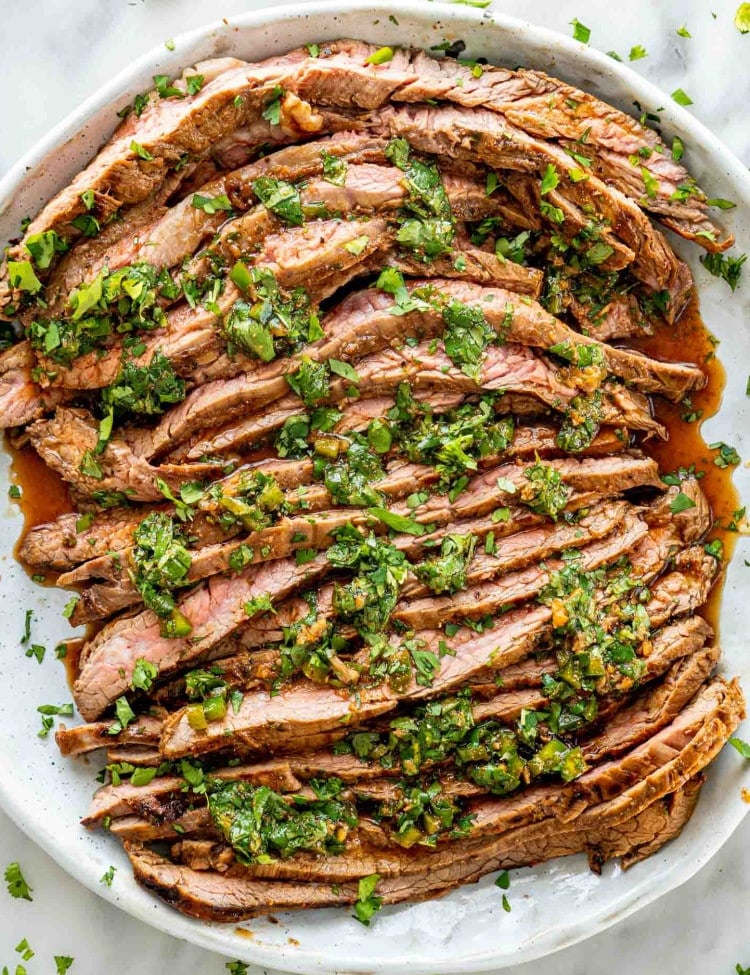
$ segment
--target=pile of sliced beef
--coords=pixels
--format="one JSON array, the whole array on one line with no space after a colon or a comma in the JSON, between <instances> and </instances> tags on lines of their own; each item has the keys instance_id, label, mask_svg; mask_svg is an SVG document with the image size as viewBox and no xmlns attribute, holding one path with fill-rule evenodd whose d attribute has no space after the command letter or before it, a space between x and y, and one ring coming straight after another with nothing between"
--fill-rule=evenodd
<instances>
[{"instance_id":1,"label":"pile of sliced beef","mask_svg":"<svg viewBox=\"0 0 750 975\"><path fill-rule=\"evenodd\" d=\"M610 858L636 864L679 833L696 805L705 771L744 714L740 687L714 675L721 652L701 610L720 573L709 505L695 476L665 482L648 444L667 435L652 409L660 397L677 403L706 384L699 367L645 356L633 340L672 327L693 295L692 275L652 220L713 252L732 244L709 214L706 198L655 131L574 87L544 74L344 40L302 48L254 65L230 58L204 62L139 101L94 160L45 206L8 250L0 275L0 312L17 324L16 341L0 355L0 423L68 484L72 512L28 530L19 553L26 564L79 594L68 606L71 624L95 624L82 646L73 699L85 723L57 731L59 749L71 757L105 749L109 772L83 821L121 838L139 882L188 915L227 922L290 909L354 904L363 897L360 879L378 875L375 893L386 904L434 897L493 872L585 851L594 870ZM357 819L320 846L252 855L212 807L211 797L241 782L247 803L267 789L291 810L318 801L325 784ZM508 729L525 765L516 786L499 789L449 750L412 768L393 760L393 745L409 722L460 704L473 728ZM588 586L602 640L639 625L631 670L613 656L595 682L577 686L569 669L592 649L570 623L577 593L563 587L573 569ZM98 341L96 315L114 315L100 292L118 271L147 267L158 276L147 328L119 325ZM342 591L383 585L379 568L330 554L354 536L403 569L381 623L364 629L357 605L342 611ZM187 556L163 607L146 594L142 536L148 517L170 526ZM443 797L463 824L405 841L395 826L415 787ZM409 161L436 177L450 244L435 253L409 235L435 226ZM157 400L156 363L178 392L147 410L111 408L129 375L141 375ZM288 663L330 631L340 640L321 672ZM460 423L508 434L462 462ZM341 486L353 443L375 459L356 488ZM451 583L435 586L428 568L463 545L461 572ZM294 347L282 346L284 314L307 314L310 334ZM572 774L533 765L545 744L579 763ZM264 301L277 330L254 345L231 322L264 323ZM406 398L415 428L426 416L434 436L400 441ZM56 337L67 329L87 343L80 353L61 358ZM555 708L571 708L595 700L593 710L566 728ZM299 377L316 369L328 378L315 398L300 386ZM405 661L405 676L378 669L378 656ZM365 739L391 743L385 756L358 748ZM202 699L195 692L196 672L212 679ZM265 506L255 487L271 484L275 501Z\"/></svg>"}]
</instances>

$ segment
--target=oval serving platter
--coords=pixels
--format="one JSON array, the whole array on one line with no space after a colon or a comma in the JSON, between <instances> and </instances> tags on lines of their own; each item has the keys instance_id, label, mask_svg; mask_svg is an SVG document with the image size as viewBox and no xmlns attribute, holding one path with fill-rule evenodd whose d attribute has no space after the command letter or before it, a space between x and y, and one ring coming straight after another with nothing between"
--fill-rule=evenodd
<instances>
[{"instance_id":1,"label":"oval serving platter","mask_svg":"<svg viewBox=\"0 0 750 975\"><path fill-rule=\"evenodd\" d=\"M680 838L628 872L609 864L598 878L580 856L512 873L512 913L504 913L492 876L431 903L385 908L369 929L353 921L346 910L313 911L253 921L241 929L189 920L135 885L126 857L114 840L81 829L79 819L95 786L96 765L60 760L52 740L39 738L38 704L70 701L64 670L50 653L42 667L24 657L19 641L27 608L34 610L34 640L52 647L67 631L60 614L67 594L34 585L12 555L23 525L17 507L6 502L0 513L0 614L4 622L0 657L0 806L72 876L112 903L167 933L248 962L300 973L334 972L401 973L440 970L444 975L508 967L553 952L598 932L688 880L726 841L748 810L739 793L750 777L731 748L712 764L697 811ZM636 99L647 111L666 105L660 116L666 136L680 135L687 147L686 163L709 195L734 200L738 207L725 215L740 251L750 249L750 174L702 124L634 72L590 48L549 31L492 12L418 3L378 4L339 0L257 11L177 37L172 53L161 47L143 56L77 108L0 181L0 241L13 237L23 216L34 212L85 164L116 126L116 112L150 84L154 73L177 73L185 66L208 57L232 55L254 61L308 42L352 36L378 44L408 44L427 48L446 39L466 41L468 55L501 64L534 66L569 81L630 112ZM700 293L702 318L720 341L728 376L721 412L705 424L706 441L728 440L745 457L750 456L750 400L745 394L750 353L750 285L733 292L700 266L698 249L679 240L675 249L692 267ZM723 673L740 676L750 689L750 655L746 654L743 626L750 586L747 539L740 539L725 585L720 620ZM750 471L741 466L734 477L741 496L750 497ZM0 496L7 497L10 457L0 453ZM98 881L111 863L119 869L110 889Z\"/></svg>"}]
</instances>

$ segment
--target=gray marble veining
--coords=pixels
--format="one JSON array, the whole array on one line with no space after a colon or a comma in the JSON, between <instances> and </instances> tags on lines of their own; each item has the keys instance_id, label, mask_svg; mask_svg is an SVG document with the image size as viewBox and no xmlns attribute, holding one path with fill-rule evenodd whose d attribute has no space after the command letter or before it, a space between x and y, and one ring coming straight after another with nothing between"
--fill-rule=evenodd
<instances>
[{"instance_id":1,"label":"gray marble veining","mask_svg":"<svg viewBox=\"0 0 750 975\"><path fill-rule=\"evenodd\" d=\"M3 97L0 174L96 87L148 48L208 21L247 10L249 0L74 0L37 0L23 4L0 0L0 36L3 42L0 82ZM649 54L631 66L669 93L680 86L693 100L692 110L748 165L750 161L750 126L746 123L750 84L750 35L741 36L732 23L737 0L667 0L657 4L644 0L616 3L606 0L494 0L496 9L569 34L569 21L576 16L592 29L591 44L604 51L615 50L626 62L631 48L641 44ZM750 936L746 921L750 868L750 823L746 822L712 861L694 879L647 909L583 944L514 970L519 975L722 975L734 973L736 963L750 964ZM155 931L116 910L72 880L0 813L0 867L19 859L34 890L34 902L12 901L0 887L0 963L13 971L20 959L13 947L25 936L37 954L26 966L30 975L54 971L53 955L74 955L73 975L97 975L115 970L120 975L163 975L164 971L208 975L225 971L223 959ZM683 24L693 36L689 39L676 34Z\"/></svg>"}]
</instances>

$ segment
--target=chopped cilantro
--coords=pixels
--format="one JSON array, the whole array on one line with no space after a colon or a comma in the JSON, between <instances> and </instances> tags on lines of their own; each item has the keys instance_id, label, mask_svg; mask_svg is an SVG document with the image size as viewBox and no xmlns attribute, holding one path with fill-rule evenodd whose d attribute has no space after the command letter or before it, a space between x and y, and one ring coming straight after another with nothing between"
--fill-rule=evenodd
<instances>
[{"instance_id":1,"label":"chopped cilantro","mask_svg":"<svg viewBox=\"0 0 750 975\"><path fill-rule=\"evenodd\" d=\"M131 679L131 687L135 690L149 691L158 674L158 670L157 666L145 658L141 657L136 660Z\"/></svg>"},{"instance_id":2,"label":"chopped cilantro","mask_svg":"<svg viewBox=\"0 0 750 975\"><path fill-rule=\"evenodd\" d=\"M547 194L557 187L559 183L559 175L554 165L551 163L548 164L542 177L540 191L543 196Z\"/></svg>"},{"instance_id":3,"label":"chopped cilantro","mask_svg":"<svg viewBox=\"0 0 750 975\"><path fill-rule=\"evenodd\" d=\"M36 954L31 948L26 938L23 938L15 948L16 953L21 954L23 961L28 961Z\"/></svg>"},{"instance_id":4,"label":"chopped cilantro","mask_svg":"<svg viewBox=\"0 0 750 975\"><path fill-rule=\"evenodd\" d=\"M672 99L678 104L684 107L692 105L693 101L681 88L677 88L671 95Z\"/></svg>"},{"instance_id":5,"label":"chopped cilantro","mask_svg":"<svg viewBox=\"0 0 750 975\"><path fill-rule=\"evenodd\" d=\"M131 141L129 148L133 152L140 158L146 161L150 161L154 159L153 155L140 144L135 141Z\"/></svg>"},{"instance_id":6,"label":"chopped cilantro","mask_svg":"<svg viewBox=\"0 0 750 975\"><path fill-rule=\"evenodd\" d=\"M218 212L232 210L232 205L225 193L214 197L210 197L195 193L192 198L191 204L194 208L202 210L210 216Z\"/></svg>"},{"instance_id":7,"label":"chopped cilantro","mask_svg":"<svg viewBox=\"0 0 750 975\"><path fill-rule=\"evenodd\" d=\"M362 235L344 244L343 247L346 251L354 256L360 256L369 244L370 238L368 235Z\"/></svg>"},{"instance_id":8,"label":"chopped cilantro","mask_svg":"<svg viewBox=\"0 0 750 975\"><path fill-rule=\"evenodd\" d=\"M100 883L108 887L111 887L113 882L116 871L116 867L110 865L103 875L100 879Z\"/></svg>"},{"instance_id":9,"label":"chopped cilantro","mask_svg":"<svg viewBox=\"0 0 750 975\"><path fill-rule=\"evenodd\" d=\"M393 48L385 46L375 51L365 59L365 64L378 65L386 63L392 60L394 55Z\"/></svg>"},{"instance_id":10,"label":"chopped cilantro","mask_svg":"<svg viewBox=\"0 0 750 975\"><path fill-rule=\"evenodd\" d=\"M334 185L342 186L345 185L348 169L348 165L345 159L338 156L334 155L323 149L320 154L322 162L322 168L324 180Z\"/></svg>"},{"instance_id":11,"label":"chopped cilantro","mask_svg":"<svg viewBox=\"0 0 750 975\"><path fill-rule=\"evenodd\" d=\"M158 95L161 99L172 97L184 98L184 93L179 89L172 85L168 75L159 74L153 76L153 81Z\"/></svg>"},{"instance_id":12,"label":"chopped cilantro","mask_svg":"<svg viewBox=\"0 0 750 975\"><path fill-rule=\"evenodd\" d=\"M205 81L205 77L201 74L196 74L186 77L186 87L189 95L194 95L200 92L204 85Z\"/></svg>"},{"instance_id":13,"label":"chopped cilantro","mask_svg":"<svg viewBox=\"0 0 750 975\"><path fill-rule=\"evenodd\" d=\"M4 872L4 877L10 897L32 901L33 899L31 895L33 890L26 881L21 871L18 861L9 863Z\"/></svg>"},{"instance_id":14,"label":"chopped cilantro","mask_svg":"<svg viewBox=\"0 0 750 975\"><path fill-rule=\"evenodd\" d=\"M419 536L425 533L426 529L425 527L412 519L381 507L374 506L367 509L368 513L391 529L398 532Z\"/></svg>"},{"instance_id":15,"label":"chopped cilantro","mask_svg":"<svg viewBox=\"0 0 750 975\"><path fill-rule=\"evenodd\" d=\"M148 416L162 414L167 406L177 404L185 398L186 390L185 381L177 375L171 361L158 349L147 366L138 366L131 359L125 362L115 382L102 391L102 404L116 411Z\"/></svg>"},{"instance_id":16,"label":"chopped cilantro","mask_svg":"<svg viewBox=\"0 0 750 975\"><path fill-rule=\"evenodd\" d=\"M285 223L292 226L302 226L304 222L304 214L298 189L288 182L270 177L261 176L252 182L253 191L263 205L277 216Z\"/></svg>"},{"instance_id":17,"label":"chopped cilantro","mask_svg":"<svg viewBox=\"0 0 750 975\"><path fill-rule=\"evenodd\" d=\"M38 268L43 269L48 269L56 254L67 252L68 244L53 230L43 232L31 235L24 240L24 245Z\"/></svg>"},{"instance_id":18,"label":"chopped cilantro","mask_svg":"<svg viewBox=\"0 0 750 975\"><path fill-rule=\"evenodd\" d=\"M116 719L108 728L108 734L113 735L117 735L136 720L136 716L125 696L120 696L115 702L115 709Z\"/></svg>"},{"instance_id":19,"label":"chopped cilantro","mask_svg":"<svg viewBox=\"0 0 750 975\"><path fill-rule=\"evenodd\" d=\"M673 514L677 514L681 512L696 507L695 502L688 496L681 491L670 501L670 509Z\"/></svg>"},{"instance_id":20,"label":"chopped cilantro","mask_svg":"<svg viewBox=\"0 0 750 975\"><path fill-rule=\"evenodd\" d=\"M262 113L262 117L268 121L273 125L279 125L281 118L281 110L282 100L285 94L283 89L277 85L272 91L271 96Z\"/></svg>"},{"instance_id":21,"label":"chopped cilantro","mask_svg":"<svg viewBox=\"0 0 750 975\"><path fill-rule=\"evenodd\" d=\"M383 902L381 898L374 893L380 877L377 873L359 879L358 888L358 898L354 906L355 918L368 927L372 918L376 912L380 910Z\"/></svg>"},{"instance_id":22,"label":"chopped cilantro","mask_svg":"<svg viewBox=\"0 0 750 975\"><path fill-rule=\"evenodd\" d=\"M736 737L731 737L729 740L729 744L733 746L744 759L750 760L750 743Z\"/></svg>"},{"instance_id":23,"label":"chopped cilantro","mask_svg":"<svg viewBox=\"0 0 750 975\"><path fill-rule=\"evenodd\" d=\"M743 266L747 259L747 254L742 254L736 257L729 256L718 253L706 253L699 258L704 267L713 275L724 279L733 292L736 288L740 279Z\"/></svg>"},{"instance_id":24,"label":"chopped cilantro","mask_svg":"<svg viewBox=\"0 0 750 975\"><path fill-rule=\"evenodd\" d=\"M716 442L709 445L709 449L718 451L718 455L714 459L714 465L722 469L731 466L736 466L741 463L741 459L736 449L722 442Z\"/></svg>"},{"instance_id":25,"label":"chopped cilantro","mask_svg":"<svg viewBox=\"0 0 750 975\"><path fill-rule=\"evenodd\" d=\"M466 305L454 299L443 307L442 316L445 326L443 341L446 354L467 375L476 380L479 379L487 345L498 337L487 321L481 307Z\"/></svg>"},{"instance_id":26,"label":"chopped cilantro","mask_svg":"<svg viewBox=\"0 0 750 975\"><path fill-rule=\"evenodd\" d=\"M585 44L589 43L591 35L591 30L576 18L569 22L573 27L573 38Z\"/></svg>"},{"instance_id":27,"label":"chopped cilantro","mask_svg":"<svg viewBox=\"0 0 750 975\"><path fill-rule=\"evenodd\" d=\"M37 294L42 288L41 282L37 277L33 269L32 264L28 261L7 261L7 267L8 279L11 287L30 294Z\"/></svg>"}]
</instances>

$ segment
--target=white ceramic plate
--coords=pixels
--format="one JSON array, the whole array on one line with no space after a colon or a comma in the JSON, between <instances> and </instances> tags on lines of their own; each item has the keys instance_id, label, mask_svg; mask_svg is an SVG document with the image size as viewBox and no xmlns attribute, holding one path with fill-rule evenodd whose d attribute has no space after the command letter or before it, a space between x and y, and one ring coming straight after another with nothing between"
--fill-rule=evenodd
<instances>
[{"instance_id":1,"label":"white ceramic plate","mask_svg":"<svg viewBox=\"0 0 750 975\"><path fill-rule=\"evenodd\" d=\"M247 925L253 934L187 919L137 887L126 859L115 839L85 832L77 822L95 788L97 765L61 760L52 740L39 740L37 705L71 700L63 671L50 652L42 666L25 657L19 642L26 608L35 610L33 640L51 647L69 630L60 614L66 595L34 586L13 559L13 547L22 527L17 508L6 501L0 514L0 802L15 822L82 883L133 915L176 936L250 962L296 972L473 972L514 965L562 948L595 933L689 879L723 844L749 809L739 798L745 768L731 748L714 763L696 813L680 839L627 873L609 865L601 878L589 873L583 856L513 873L511 893L512 913L504 913L493 878L458 890L440 901L384 909L369 930L338 909L281 916L279 925L260 919ZM750 177L744 167L692 116L635 73L590 48L543 29L492 13L431 3L378 4L341 0L255 12L181 36L171 54L161 47L138 60L74 112L0 182L0 242L15 235L22 216L33 213L77 172L115 128L117 110L150 85L153 73L177 73L185 65L220 54L255 60L309 42L353 35L378 44L411 44L426 48L445 39L465 39L469 55L512 66L521 64L547 70L631 112L635 98L650 111L666 105L661 115L666 136L679 134L687 145L687 165L710 196L733 199L739 206L726 215L742 251L750 247ZM677 242L677 249L691 264L700 288L704 319L722 342L719 352L730 373L721 414L707 423L706 440L724 439L750 458L750 400L744 395L750 360L750 289L747 284L732 296L724 283L709 276L698 262L698 249ZM745 648L749 572L742 562L749 555L744 538L728 574L721 619L724 673L742 676L750 689L750 665ZM9 458L0 452L0 498L6 497ZM735 476L743 496L750 498L750 474L743 467ZM111 890L98 882L110 863L119 868Z\"/></svg>"}]
</instances>

